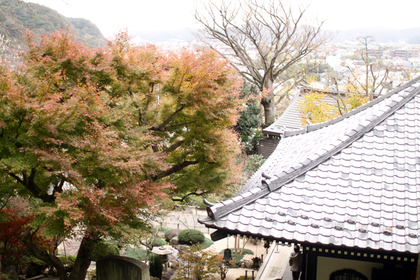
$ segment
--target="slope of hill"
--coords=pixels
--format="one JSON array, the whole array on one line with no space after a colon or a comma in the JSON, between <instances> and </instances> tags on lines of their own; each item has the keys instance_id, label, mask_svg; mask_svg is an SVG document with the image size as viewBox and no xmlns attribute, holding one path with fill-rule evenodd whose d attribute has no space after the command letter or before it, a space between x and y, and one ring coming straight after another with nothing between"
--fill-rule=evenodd
<instances>
[{"instance_id":1,"label":"slope of hill","mask_svg":"<svg viewBox=\"0 0 420 280\"><path fill-rule=\"evenodd\" d=\"M399 43L404 42L408 44L420 44L420 28L413 28L398 30L383 28L378 27L378 28L369 27L367 28L362 28L347 30L338 31L337 35L333 41L338 42L346 42L344 41L354 42L357 37L364 36L373 36L376 43Z\"/></svg>"},{"instance_id":2,"label":"slope of hill","mask_svg":"<svg viewBox=\"0 0 420 280\"><path fill-rule=\"evenodd\" d=\"M57 30L69 28L75 35L77 39L91 46L101 46L103 43L105 38L97 27L88 20L79 18L67 18L55 11L45 6L32 3L26 3L16 0L0 0L0 34L4 34L8 38L14 38L20 45L23 41L22 35L26 29L42 33L50 33Z\"/></svg>"},{"instance_id":3,"label":"slope of hill","mask_svg":"<svg viewBox=\"0 0 420 280\"><path fill-rule=\"evenodd\" d=\"M357 37L366 36L370 36L374 37L376 43L400 43L404 42L408 44L420 44L420 28L414 28L399 30L390 29L377 27L378 28L368 27L366 28L361 28L348 30L332 31L327 31L335 35L333 42L355 42ZM144 31L135 33L135 37L142 39L142 40L157 43L173 40L179 40L189 42L195 39L193 33L197 31L184 28L182 29L179 29L167 31L160 31L146 32Z\"/></svg>"}]
</instances>

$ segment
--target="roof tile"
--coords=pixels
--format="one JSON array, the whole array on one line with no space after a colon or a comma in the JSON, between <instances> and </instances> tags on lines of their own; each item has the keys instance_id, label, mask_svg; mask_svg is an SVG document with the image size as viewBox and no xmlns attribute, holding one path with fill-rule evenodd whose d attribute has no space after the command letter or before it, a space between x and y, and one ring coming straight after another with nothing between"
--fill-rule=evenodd
<instances>
[{"instance_id":1,"label":"roof tile","mask_svg":"<svg viewBox=\"0 0 420 280\"><path fill-rule=\"evenodd\" d=\"M404 87L359 108L342 117L324 124L311 127L309 133L296 133L281 140L276 150L244 186L235 198L210 208L223 214L207 224L216 227L263 235L274 238L304 242L339 245L404 252L418 253L419 249L420 185L420 126L420 84L417 79ZM269 182L277 184L271 193L261 188L262 172L274 177ZM288 180L282 181L286 176Z\"/></svg>"}]
</instances>

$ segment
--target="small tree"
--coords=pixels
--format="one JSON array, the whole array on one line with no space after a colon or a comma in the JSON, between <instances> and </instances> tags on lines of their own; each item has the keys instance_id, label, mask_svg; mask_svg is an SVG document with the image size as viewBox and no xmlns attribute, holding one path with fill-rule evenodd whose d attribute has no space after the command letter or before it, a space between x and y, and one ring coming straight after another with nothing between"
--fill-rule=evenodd
<instances>
[{"instance_id":1,"label":"small tree","mask_svg":"<svg viewBox=\"0 0 420 280\"><path fill-rule=\"evenodd\" d=\"M246 245L250 240L250 238L246 236L243 236L238 235L234 236L235 240L235 244L234 251L235 254L243 255L245 251L245 247ZM240 242L242 239L242 245L241 247Z\"/></svg>"},{"instance_id":2,"label":"small tree","mask_svg":"<svg viewBox=\"0 0 420 280\"><path fill-rule=\"evenodd\" d=\"M175 276L172 280L185 280L189 279L194 280L201 280L214 279L213 274L224 274L225 268L221 263L221 256L215 252L206 250L201 250L198 245L194 245L185 251L180 251L179 258L179 264Z\"/></svg>"},{"instance_id":3,"label":"small tree","mask_svg":"<svg viewBox=\"0 0 420 280\"><path fill-rule=\"evenodd\" d=\"M1 273L1 268L11 265L24 269L24 259L30 254L23 242L22 233L26 231L34 220L35 216L32 214L25 213L15 208L8 207L0 210L0 275ZM34 234L34 242L41 248L51 252L56 248L54 247L55 243L53 239L44 237L43 234L43 228L39 228Z\"/></svg>"},{"instance_id":4,"label":"small tree","mask_svg":"<svg viewBox=\"0 0 420 280\"><path fill-rule=\"evenodd\" d=\"M358 73L353 69L351 67L347 67L351 73L352 79L349 80L349 91L356 94L363 95L370 101L383 92L385 88L388 78L389 71L388 67L381 67L380 63L374 61L369 55L369 46L375 39L371 36L363 36L356 39L362 46L359 52L359 57L363 60L365 69L363 74Z\"/></svg>"},{"instance_id":5,"label":"small tree","mask_svg":"<svg viewBox=\"0 0 420 280\"><path fill-rule=\"evenodd\" d=\"M323 99L328 95L326 93L322 93L313 91L308 94L299 102L298 107L300 111L302 125L306 125L314 123L318 123L327 121L352 110L368 102L369 100L366 96L356 93L339 94L336 96L330 96L336 100L335 105L330 104Z\"/></svg>"},{"instance_id":6,"label":"small tree","mask_svg":"<svg viewBox=\"0 0 420 280\"><path fill-rule=\"evenodd\" d=\"M254 85L248 82L245 82L242 92L242 97L246 103L246 107L241 113L241 115L237 122L236 126L234 128L240 135L241 141L247 153L252 153L257 151L258 138L263 133L259 133L261 128L262 122L263 117L261 107L256 99L258 95L258 88Z\"/></svg>"},{"instance_id":7,"label":"small tree","mask_svg":"<svg viewBox=\"0 0 420 280\"><path fill-rule=\"evenodd\" d=\"M30 195L34 200L35 221L23 234L24 244L34 256L55 268L61 280L83 280L92 259L92 250L95 244L108 238L119 239L129 230L149 230L155 201L159 201L171 185L176 185L171 194L204 193L219 191L227 186L237 175L233 162L238 149L236 134L231 130L239 116L239 91L242 83L229 63L212 50L194 51L186 49L164 53L153 46L135 47L126 33L121 33L103 49L93 49L76 42L69 32L61 31L40 37L28 36L27 51L22 54L22 63L15 68L8 64L0 64L0 182L6 186L0 190L2 195L13 196L20 194ZM65 239L78 235L82 239L72 272L68 275L62 261L50 252L37 245L34 233L43 225L51 236ZM0 208L9 199L1 197Z\"/></svg>"}]
</instances>

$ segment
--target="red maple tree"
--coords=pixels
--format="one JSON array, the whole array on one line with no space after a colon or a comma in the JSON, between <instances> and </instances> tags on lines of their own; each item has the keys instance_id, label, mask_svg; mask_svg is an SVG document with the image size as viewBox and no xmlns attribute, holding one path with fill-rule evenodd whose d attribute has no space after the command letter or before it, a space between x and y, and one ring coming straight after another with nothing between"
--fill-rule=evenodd
<instances>
[{"instance_id":1,"label":"red maple tree","mask_svg":"<svg viewBox=\"0 0 420 280\"><path fill-rule=\"evenodd\" d=\"M22 62L16 69L4 64L0 69L0 179L12 181L9 185L10 193L28 193L35 199L33 203L36 218L24 232L22 241L32 254L57 269L60 279L84 279L91 261L92 247L103 238L120 238L126 230L148 228L154 205L168 190L183 195L190 193L202 194L222 189L236 178L235 156L239 151L236 135L232 129L238 117L242 101L239 97L241 82L228 62L212 51L184 49L167 53L154 46L136 47L125 33L121 33L103 49L90 49L75 41L69 32L62 31L40 38L28 36L28 50L22 56ZM62 238L81 236L82 240L73 270L69 276L58 258L37 244L35 234L38 227L44 227L48 234Z\"/></svg>"}]
</instances>

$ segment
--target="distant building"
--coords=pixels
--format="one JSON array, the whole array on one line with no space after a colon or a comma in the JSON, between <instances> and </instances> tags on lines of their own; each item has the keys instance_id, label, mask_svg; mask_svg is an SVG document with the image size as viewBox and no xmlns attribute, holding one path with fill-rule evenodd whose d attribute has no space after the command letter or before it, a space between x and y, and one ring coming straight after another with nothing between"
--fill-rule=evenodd
<instances>
[{"instance_id":1,"label":"distant building","mask_svg":"<svg viewBox=\"0 0 420 280\"><path fill-rule=\"evenodd\" d=\"M384 50L382 49L370 49L372 50L368 50L368 56L371 57L382 58L384 53Z\"/></svg>"},{"instance_id":2,"label":"distant building","mask_svg":"<svg viewBox=\"0 0 420 280\"><path fill-rule=\"evenodd\" d=\"M401 58L407 60L410 58L413 58L418 57L418 50L394 50L391 55L393 59L394 58Z\"/></svg>"}]
</instances>

